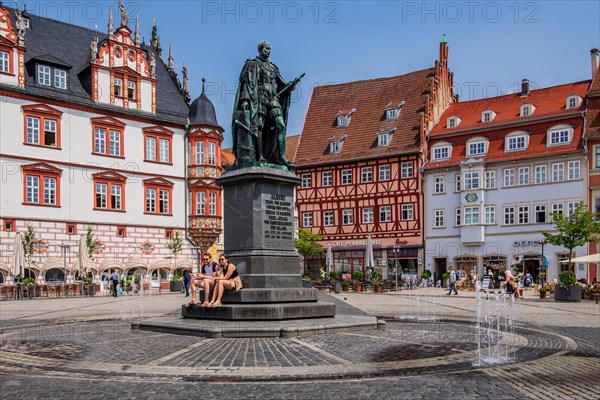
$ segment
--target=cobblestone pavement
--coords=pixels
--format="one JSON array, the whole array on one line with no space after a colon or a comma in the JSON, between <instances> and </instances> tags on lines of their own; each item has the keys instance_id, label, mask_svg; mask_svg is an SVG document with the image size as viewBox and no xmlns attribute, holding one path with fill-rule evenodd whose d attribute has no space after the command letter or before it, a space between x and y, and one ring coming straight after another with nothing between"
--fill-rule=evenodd
<instances>
[{"instance_id":1,"label":"cobblestone pavement","mask_svg":"<svg viewBox=\"0 0 600 400\"><path fill-rule=\"evenodd\" d=\"M425 290L387 295L360 294L320 295L337 304L338 313L365 313L388 318L386 330L332 334L292 339L209 339L130 330L130 322L142 316L139 299L88 299L62 304L57 301L0 302L0 399L72 398L99 399L118 397L156 399L196 397L230 399L354 398L427 399L447 398L536 399L600 399L600 308L593 303L565 304L539 301L531 297L515 304L516 328L496 338L482 338L482 349L503 349L511 359L506 364L477 366L476 328L473 322L476 308L474 295L442 297L439 291ZM176 315L179 296L145 296L143 316Z\"/></svg>"}]
</instances>

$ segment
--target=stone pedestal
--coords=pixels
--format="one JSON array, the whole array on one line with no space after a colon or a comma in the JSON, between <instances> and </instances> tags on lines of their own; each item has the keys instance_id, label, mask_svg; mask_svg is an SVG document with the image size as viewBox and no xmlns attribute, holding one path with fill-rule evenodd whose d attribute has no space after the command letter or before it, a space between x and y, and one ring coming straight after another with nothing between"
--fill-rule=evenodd
<instances>
[{"instance_id":1,"label":"stone pedestal","mask_svg":"<svg viewBox=\"0 0 600 400\"><path fill-rule=\"evenodd\" d=\"M257 321L331 317L335 317L335 304L318 302L317 290L302 287L300 259L294 248L294 201L295 187L301 182L292 172L269 167L248 167L226 172L217 182L223 186L225 251L240 274L244 288L238 292L225 292L222 300L223 306L215 308L206 308L198 306L182 307L182 315L187 318L212 319L236 321Z\"/></svg>"}]
</instances>

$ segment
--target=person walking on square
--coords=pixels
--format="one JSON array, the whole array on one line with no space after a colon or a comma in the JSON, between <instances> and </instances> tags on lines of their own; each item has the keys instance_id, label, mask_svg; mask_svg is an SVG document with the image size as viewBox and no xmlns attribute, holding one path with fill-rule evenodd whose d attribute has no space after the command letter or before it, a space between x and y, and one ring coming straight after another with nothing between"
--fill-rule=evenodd
<instances>
[{"instance_id":1,"label":"person walking on square","mask_svg":"<svg viewBox=\"0 0 600 400\"><path fill-rule=\"evenodd\" d=\"M118 272L116 271L111 275L110 279L112 283L113 287L113 291L112 295L113 297L117 297L118 295L118 288L120 277Z\"/></svg>"},{"instance_id":2,"label":"person walking on square","mask_svg":"<svg viewBox=\"0 0 600 400\"><path fill-rule=\"evenodd\" d=\"M185 297L189 297L189 290L191 278L191 273L190 268L184 268L183 271L183 280L185 292Z\"/></svg>"},{"instance_id":3,"label":"person walking on square","mask_svg":"<svg viewBox=\"0 0 600 400\"><path fill-rule=\"evenodd\" d=\"M450 273L449 280L450 286L450 290L448 294L446 295L451 295L454 290L454 295L458 295L458 293L456 287L457 276L456 273L453 268L451 268Z\"/></svg>"}]
</instances>

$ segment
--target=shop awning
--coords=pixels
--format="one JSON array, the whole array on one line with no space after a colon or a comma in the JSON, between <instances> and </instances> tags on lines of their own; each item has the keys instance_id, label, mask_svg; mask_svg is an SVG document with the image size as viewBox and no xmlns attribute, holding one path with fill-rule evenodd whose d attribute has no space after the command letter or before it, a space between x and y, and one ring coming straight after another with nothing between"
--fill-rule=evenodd
<instances>
[{"instance_id":1,"label":"shop awning","mask_svg":"<svg viewBox=\"0 0 600 400\"><path fill-rule=\"evenodd\" d=\"M574 258L570 262L577 263L599 263L600 265L600 253L595 254ZM568 259L566 260L561 261L561 263L568 263L569 261Z\"/></svg>"}]
</instances>

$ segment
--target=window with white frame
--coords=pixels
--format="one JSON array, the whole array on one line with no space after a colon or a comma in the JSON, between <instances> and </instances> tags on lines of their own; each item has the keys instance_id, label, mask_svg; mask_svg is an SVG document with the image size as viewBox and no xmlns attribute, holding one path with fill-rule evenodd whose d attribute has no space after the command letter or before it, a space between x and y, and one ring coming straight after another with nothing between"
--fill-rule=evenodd
<instances>
[{"instance_id":1,"label":"window with white frame","mask_svg":"<svg viewBox=\"0 0 600 400\"><path fill-rule=\"evenodd\" d=\"M535 205L535 222L538 223L546 223L546 206L545 204L541 204L539 205Z\"/></svg>"},{"instance_id":2,"label":"window with white frame","mask_svg":"<svg viewBox=\"0 0 600 400\"><path fill-rule=\"evenodd\" d=\"M529 206L519 206L518 209L518 224L528 224L529 222Z\"/></svg>"},{"instance_id":3,"label":"window with white frame","mask_svg":"<svg viewBox=\"0 0 600 400\"><path fill-rule=\"evenodd\" d=\"M567 207L567 215L569 218L573 216L575 212L579 205L579 202L568 202Z\"/></svg>"},{"instance_id":4,"label":"window with white frame","mask_svg":"<svg viewBox=\"0 0 600 400\"><path fill-rule=\"evenodd\" d=\"M547 179L547 166L545 165L538 165L536 166L535 167L535 177L536 181L534 181L538 184L541 184L546 183Z\"/></svg>"},{"instance_id":5,"label":"window with white frame","mask_svg":"<svg viewBox=\"0 0 600 400\"><path fill-rule=\"evenodd\" d=\"M136 96L136 83L132 81L128 81L127 84L127 96L129 100L135 100Z\"/></svg>"},{"instance_id":6,"label":"window with white frame","mask_svg":"<svg viewBox=\"0 0 600 400\"><path fill-rule=\"evenodd\" d=\"M434 210L434 227L437 228L441 228L445 226L445 210L441 209L437 209L439 210Z\"/></svg>"},{"instance_id":7,"label":"window with white frame","mask_svg":"<svg viewBox=\"0 0 600 400\"><path fill-rule=\"evenodd\" d=\"M461 190L461 174L456 174L455 177L455 192L460 192Z\"/></svg>"},{"instance_id":8,"label":"window with white frame","mask_svg":"<svg viewBox=\"0 0 600 400\"><path fill-rule=\"evenodd\" d=\"M379 167L379 181L387 181L391 179L391 169L390 165L382 165L380 166Z\"/></svg>"},{"instance_id":9,"label":"window with white frame","mask_svg":"<svg viewBox=\"0 0 600 400\"><path fill-rule=\"evenodd\" d=\"M551 131L548 133L549 137L549 144L550 146L554 145L558 145L567 144L571 142L571 133L572 129L561 129L557 130Z\"/></svg>"},{"instance_id":10,"label":"window with white frame","mask_svg":"<svg viewBox=\"0 0 600 400\"><path fill-rule=\"evenodd\" d=\"M324 211L323 214L323 221L324 226L333 226L334 224L334 216L333 211Z\"/></svg>"},{"instance_id":11,"label":"window with white frame","mask_svg":"<svg viewBox=\"0 0 600 400\"><path fill-rule=\"evenodd\" d=\"M163 163L167 163L170 162L170 141L169 139L159 138L159 161Z\"/></svg>"},{"instance_id":12,"label":"window with white frame","mask_svg":"<svg viewBox=\"0 0 600 400\"><path fill-rule=\"evenodd\" d=\"M496 188L496 173L495 169L490 171L486 171L485 174L485 188L490 189Z\"/></svg>"},{"instance_id":13,"label":"window with white frame","mask_svg":"<svg viewBox=\"0 0 600 400\"><path fill-rule=\"evenodd\" d=\"M414 220L414 208L413 204L404 204L401 206L402 214L402 220Z\"/></svg>"},{"instance_id":14,"label":"window with white frame","mask_svg":"<svg viewBox=\"0 0 600 400\"><path fill-rule=\"evenodd\" d=\"M209 142L208 145L208 164L211 165L216 165L216 144L213 142Z\"/></svg>"},{"instance_id":15,"label":"window with white frame","mask_svg":"<svg viewBox=\"0 0 600 400\"><path fill-rule=\"evenodd\" d=\"M373 168L371 167L364 167L362 168L361 169L361 182L363 183L367 183L372 182L373 178Z\"/></svg>"},{"instance_id":16,"label":"window with white frame","mask_svg":"<svg viewBox=\"0 0 600 400\"><path fill-rule=\"evenodd\" d=\"M568 178L569 180L573 180L580 179L580 161L578 160L576 161L569 161L568 164Z\"/></svg>"},{"instance_id":17,"label":"window with white frame","mask_svg":"<svg viewBox=\"0 0 600 400\"><path fill-rule=\"evenodd\" d=\"M303 227L312 227L313 225L313 213L311 212L304 212L303 215Z\"/></svg>"},{"instance_id":18,"label":"window with white frame","mask_svg":"<svg viewBox=\"0 0 600 400\"><path fill-rule=\"evenodd\" d=\"M484 209L484 223L487 224L495 224L495 206L485 206Z\"/></svg>"},{"instance_id":19,"label":"window with white frame","mask_svg":"<svg viewBox=\"0 0 600 400\"><path fill-rule=\"evenodd\" d=\"M456 210L455 208L455 226L461 226L461 218L462 212L461 208L457 208Z\"/></svg>"},{"instance_id":20,"label":"window with white frame","mask_svg":"<svg viewBox=\"0 0 600 400\"><path fill-rule=\"evenodd\" d=\"M532 115L532 109L530 105L526 104L521 106L520 115L522 117L527 117Z\"/></svg>"},{"instance_id":21,"label":"window with white frame","mask_svg":"<svg viewBox=\"0 0 600 400\"><path fill-rule=\"evenodd\" d=\"M9 53L4 51L0 51L0 72L3 73L9 73L10 71Z\"/></svg>"},{"instance_id":22,"label":"window with white frame","mask_svg":"<svg viewBox=\"0 0 600 400\"><path fill-rule=\"evenodd\" d=\"M322 186L332 186L333 184L333 173L330 171L324 171L322 174Z\"/></svg>"},{"instance_id":23,"label":"window with white frame","mask_svg":"<svg viewBox=\"0 0 600 400\"><path fill-rule=\"evenodd\" d=\"M349 124L350 117L347 115L342 115L337 117L337 126L339 127L348 126Z\"/></svg>"},{"instance_id":24,"label":"window with white frame","mask_svg":"<svg viewBox=\"0 0 600 400\"><path fill-rule=\"evenodd\" d=\"M393 119L397 119L399 114L399 108L394 108L386 110L386 119L388 120Z\"/></svg>"},{"instance_id":25,"label":"window with white frame","mask_svg":"<svg viewBox=\"0 0 600 400\"><path fill-rule=\"evenodd\" d=\"M198 215L204 215L206 211L206 192L202 191L196 192L195 196L196 202L195 213Z\"/></svg>"},{"instance_id":26,"label":"window with white frame","mask_svg":"<svg viewBox=\"0 0 600 400\"><path fill-rule=\"evenodd\" d=\"M459 123L459 119L457 117L453 116L447 119L447 128L453 128L457 127Z\"/></svg>"},{"instance_id":27,"label":"window with white frame","mask_svg":"<svg viewBox=\"0 0 600 400\"><path fill-rule=\"evenodd\" d=\"M391 134L388 132L384 132L386 133L380 133L377 135L378 139L378 146L380 147L384 147L389 145L391 137Z\"/></svg>"},{"instance_id":28,"label":"window with white frame","mask_svg":"<svg viewBox=\"0 0 600 400\"><path fill-rule=\"evenodd\" d=\"M113 81L113 89L114 95L118 97L122 97L123 91L123 80L120 78L115 77Z\"/></svg>"},{"instance_id":29,"label":"window with white frame","mask_svg":"<svg viewBox=\"0 0 600 400\"><path fill-rule=\"evenodd\" d=\"M156 137L146 136L145 141L146 151L146 155L145 159L149 161L156 161Z\"/></svg>"},{"instance_id":30,"label":"window with white frame","mask_svg":"<svg viewBox=\"0 0 600 400\"><path fill-rule=\"evenodd\" d=\"M301 187L304 188L310 188L311 186L311 174L302 174L301 179L302 179L301 183Z\"/></svg>"},{"instance_id":31,"label":"window with white frame","mask_svg":"<svg viewBox=\"0 0 600 400\"><path fill-rule=\"evenodd\" d=\"M37 82L42 85L49 86L51 86L51 68L47 66L43 65L38 65L37 72Z\"/></svg>"},{"instance_id":32,"label":"window with white frame","mask_svg":"<svg viewBox=\"0 0 600 400\"><path fill-rule=\"evenodd\" d=\"M552 164L552 181L555 182L559 182L564 180L564 164L562 163L555 163L557 164Z\"/></svg>"},{"instance_id":33,"label":"window with white frame","mask_svg":"<svg viewBox=\"0 0 600 400\"><path fill-rule=\"evenodd\" d=\"M197 141L195 145L195 164L205 164L205 143L202 141Z\"/></svg>"},{"instance_id":34,"label":"window with white frame","mask_svg":"<svg viewBox=\"0 0 600 400\"><path fill-rule=\"evenodd\" d=\"M474 141L476 142L472 142L468 143L468 151L467 155L470 156L486 155L486 142L484 141Z\"/></svg>"},{"instance_id":35,"label":"window with white frame","mask_svg":"<svg viewBox=\"0 0 600 400\"><path fill-rule=\"evenodd\" d=\"M569 96L566 101L566 108L569 109L576 108L580 106L580 97L576 95L572 95L574 96Z\"/></svg>"},{"instance_id":36,"label":"window with white frame","mask_svg":"<svg viewBox=\"0 0 600 400\"><path fill-rule=\"evenodd\" d=\"M341 141L334 141L330 142L330 153L332 154L341 152L341 148L342 146Z\"/></svg>"},{"instance_id":37,"label":"window with white frame","mask_svg":"<svg viewBox=\"0 0 600 400\"><path fill-rule=\"evenodd\" d=\"M413 162L403 162L401 165L401 177L404 178L412 178L413 176Z\"/></svg>"},{"instance_id":38,"label":"window with white frame","mask_svg":"<svg viewBox=\"0 0 600 400\"><path fill-rule=\"evenodd\" d=\"M353 210L349 209L345 209L347 210L342 210L342 224L345 225L349 225L353 224Z\"/></svg>"},{"instance_id":39,"label":"window with white frame","mask_svg":"<svg viewBox=\"0 0 600 400\"><path fill-rule=\"evenodd\" d=\"M521 185L528 185L529 183L529 178L530 168L528 167L521 167L519 168L518 169L518 184Z\"/></svg>"},{"instance_id":40,"label":"window with white frame","mask_svg":"<svg viewBox=\"0 0 600 400\"><path fill-rule=\"evenodd\" d=\"M217 203L216 192L209 192L209 215L216 215ZM166 191L161 191L162 196L163 195L167 195L169 193ZM165 208L165 213L168 212L168 208L169 207Z\"/></svg>"},{"instance_id":41,"label":"window with white frame","mask_svg":"<svg viewBox=\"0 0 600 400\"><path fill-rule=\"evenodd\" d=\"M445 176L436 176L434 179L434 193L436 194L445 193Z\"/></svg>"},{"instance_id":42,"label":"window with white frame","mask_svg":"<svg viewBox=\"0 0 600 400\"><path fill-rule=\"evenodd\" d=\"M373 212L373 208L363 208L362 211L362 223L365 224L372 224L374 221Z\"/></svg>"},{"instance_id":43,"label":"window with white frame","mask_svg":"<svg viewBox=\"0 0 600 400\"><path fill-rule=\"evenodd\" d=\"M466 225L479 224L480 218L480 210L478 206L473 206L475 207L465 207L464 210L464 224Z\"/></svg>"},{"instance_id":44,"label":"window with white frame","mask_svg":"<svg viewBox=\"0 0 600 400\"><path fill-rule=\"evenodd\" d=\"M526 142L527 144L526 136L524 135L521 135L517 136L512 136L507 138L507 142L506 151L512 151L525 150L527 147Z\"/></svg>"},{"instance_id":45,"label":"window with white frame","mask_svg":"<svg viewBox=\"0 0 600 400\"><path fill-rule=\"evenodd\" d=\"M54 87L62 89L67 89L67 74L66 70L54 69Z\"/></svg>"},{"instance_id":46,"label":"window with white frame","mask_svg":"<svg viewBox=\"0 0 600 400\"><path fill-rule=\"evenodd\" d=\"M450 146L437 146L432 149L432 161L436 161L449 159L450 157Z\"/></svg>"},{"instance_id":47,"label":"window with white frame","mask_svg":"<svg viewBox=\"0 0 600 400\"><path fill-rule=\"evenodd\" d=\"M471 172L469 173L465 173L464 176L464 189L467 190L479 189L480 185L480 181L479 172Z\"/></svg>"},{"instance_id":48,"label":"window with white frame","mask_svg":"<svg viewBox=\"0 0 600 400\"><path fill-rule=\"evenodd\" d=\"M379 217L380 222L391 222L391 206L380 206L379 209L380 219Z\"/></svg>"},{"instance_id":49,"label":"window with white frame","mask_svg":"<svg viewBox=\"0 0 600 400\"><path fill-rule=\"evenodd\" d=\"M504 170L504 186L507 187L514 186L515 184L515 172L514 168L508 168Z\"/></svg>"},{"instance_id":50,"label":"window with white frame","mask_svg":"<svg viewBox=\"0 0 600 400\"><path fill-rule=\"evenodd\" d=\"M594 164L594 169L600 169L600 145L597 145L593 147L594 151L594 161L593 166Z\"/></svg>"},{"instance_id":51,"label":"window with white frame","mask_svg":"<svg viewBox=\"0 0 600 400\"><path fill-rule=\"evenodd\" d=\"M557 213L562 215L564 211L564 204L562 203L553 203L552 206L552 214Z\"/></svg>"},{"instance_id":52,"label":"window with white frame","mask_svg":"<svg viewBox=\"0 0 600 400\"><path fill-rule=\"evenodd\" d=\"M352 170L342 170L341 173L341 181L342 185L347 185L352 184Z\"/></svg>"},{"instance_id":53,"label":"window with white frame","mask_svg":"<svg viewBox=\"0 0 600 400\"><path fill-rule=\"evenodd\" d=\"M515 207L505 207L504 210L504 224L506 225L510 225L515 224Z\"/></svg>"},{"instance_id":54,"label":"window with white frame","mask_svg":"<svg viewBox=\"0 0 600 400\"><path fill-rule=\"evenodd\" d=\"M491 122L494 118L494 114L496 114L492 111L485 111L482 113L482 117L481 122L483 123L487 123Z\"/></svg>"}]
</instances>

